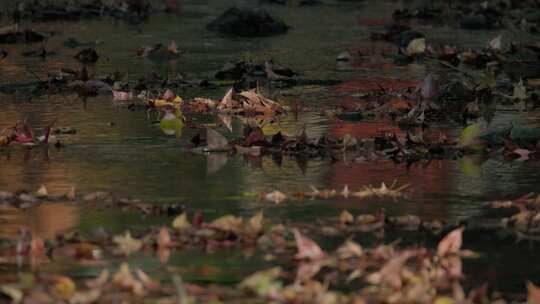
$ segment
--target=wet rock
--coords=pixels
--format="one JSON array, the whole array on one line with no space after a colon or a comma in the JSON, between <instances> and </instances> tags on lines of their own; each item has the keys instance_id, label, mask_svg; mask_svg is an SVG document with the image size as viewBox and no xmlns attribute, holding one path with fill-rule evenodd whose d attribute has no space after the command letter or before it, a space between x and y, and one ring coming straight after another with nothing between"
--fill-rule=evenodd
<instances>
[{"instance_id":1,"label":"wet rock","mask_svg":"<svg viewBox=\"0 0 540 304\"><path fill-rule=\"evenodd\" d=\"M21 43L32 43L41 42L47 39L47 35L31 30L25 30L23 31L12 31L0 33L0 43L10 44Z\"/></svg>"},{"instance_id":2,"label":"wet rock","mask_svg":"<svg viewBox=\"0 0 540 304\"><path fill-rule=\"evenodd\" d=\"M75 56L76 59L82 63L95 63L100 58L94 48L87 48L78 52Z\"/></svg>"},{"instance_id":3,"label":"wet rock","mask_svg":"<svg viewBox=\"0 0 540 304\"><path fill-rule=\"evenodd\" d=\"M248 37L268 36L273 35L286 33L289 27L282 21L273 17L264 9L255 9L231 7L220 16L207 25L208 30L221 32L221 33L235 36Z\"/></svg>"}]
</instances>

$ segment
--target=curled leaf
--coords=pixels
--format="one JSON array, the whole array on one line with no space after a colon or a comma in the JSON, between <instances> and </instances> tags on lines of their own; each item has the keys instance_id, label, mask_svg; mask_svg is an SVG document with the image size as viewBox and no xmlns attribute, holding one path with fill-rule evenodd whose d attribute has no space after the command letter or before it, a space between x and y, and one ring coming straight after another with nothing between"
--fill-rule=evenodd
<instances>
[{"instance_id":1,"label":"curled leaf","mask_svg":"<svg viewBox=\"0 0 540 304\"><path fill-rule=\"evenodd\" d=\"M443 238L439 243L437 249L437 256L444 256L450 254L454 254L459 252L461 248L462 244L462 234L464 230L463 226L452 231Z\"/></svg>"}]
</instances>

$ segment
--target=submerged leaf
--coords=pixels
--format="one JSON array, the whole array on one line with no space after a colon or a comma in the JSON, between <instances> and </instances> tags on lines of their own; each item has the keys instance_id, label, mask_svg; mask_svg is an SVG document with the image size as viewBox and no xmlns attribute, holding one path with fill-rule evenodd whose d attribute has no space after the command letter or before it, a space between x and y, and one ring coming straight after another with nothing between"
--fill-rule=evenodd
<instances>
[{"instance_id":1,"label":"submerged leaf","mask_svg":"<svg viewBox=\"0 0 540 304\"><path fill-rule=\"evenodd\" d=\"M483 131L483 129L480 123L474 123L463 130L459 138L457 145L460 148L466 148L476 150L480 150L484 148L484 144L480 137Z\"/></svg>"}]
</instances>

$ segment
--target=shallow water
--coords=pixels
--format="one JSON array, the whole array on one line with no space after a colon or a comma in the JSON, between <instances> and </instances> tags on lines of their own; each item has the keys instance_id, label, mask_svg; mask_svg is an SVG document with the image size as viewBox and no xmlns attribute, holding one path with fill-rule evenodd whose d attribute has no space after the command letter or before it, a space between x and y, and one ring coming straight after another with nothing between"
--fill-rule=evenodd
<instances>
[{"instance_id":1,"label":"shallow water","mask_svg":"<svg viewBox=\"0 0 540 304\"><path fill-rule=\"evenodd\" d=\"M250 215L262 209L269 219L277 221L307 221L337 215L345 208L354 213L372 212L384 207L389 214L415 214L423 217L443 218L449 222L458 221L481 214L483 203L495 199L513 198L538 190L540 166L539 162L520 162L469 156L456 160L420 162L408 166L387 160L359 164L344 160L333 163L329 160L316 159L305 162L286 156L280 165L270 158L252 159L237 156L192 154L184 149L195 130L186 129L180 139L167 136L141 111L132 111L113 102L111 96L105 95L81 100L77 95L30 97L20 94L0 96L0 129L26 117L34 127L42 128L58 117L57 126L72 126L78 134L61 136L66 148L45 150L16 147L0 154L0 189L14 191L21 189L36 189L43 184L54 194L66 193L74 185L80 194L103 189L157 203L182 203L190 210L201 210L209 219L225 214ZM392 1L334 2L312 7L266 6L269 10L286 20L292 28L287 35L256 39L227 38L205 30L205 24L228 7L228 2L214 0L203 2L187 0L180 15L155 15L141 25L104 20L30 25L35 29L59 32L45 45L59 54L45 60L17 55L22 50L35 49L41 45L0 46L11 54L0 63L0 81L4 83L34 80L62 67L76 68L78 64L73 57L76 51L61 46L69 36L84 41L101 41L96 48L101 59L89 69L90 74L101 75L117 70L128 71L132 80L151 70L184 72L195 78L208 78L227 61L273 57L308 78L350 80L374 77L422 79L426 72L425 66L416 64L388 69L336 65L335 57L341 50L373 47L368 34L381 26L368 27L359 25L364 19L388 17L399 4ZM99 225L118 233L126 229L139 230L151 224L167 225L171 218L142 218L138 214L110 211L97 211L78 204L58 203L39 207L29 211L1 211L0 216L0 235L13 235L20 226L27 226L42 236L49 237L75 229L90 230ZM298 122L291 116L281 118L279 123L266 127L269 132L281 130L288 134L297 134L305 123L309 137L351 134L362 138L383 131L398 131L396 126L376 121L332 121L319 114L321 107L334 107L346 94L332 87L308 87L282 92L274 88L270 93L284 100L301 100L312 109L301 114ZM287 193L309 190L309 186L340 189L345 185L354 188L370 184L390 183L395 180L400 184L411 184L409 199L402 201L361 200L354 199L312 200L275 205L259 201L255 193L277 189ZM264 264L260 258L247 259L240 253L226 252L205 256L199 253L182 252L174 254L170 262L187 280L234 282ZM538 254L537 246L520 245L518 253L507 246L499 247L497 254L488 251L491 239L477 236L480 241L475 249L491 257L472 264L486 280L501 288L509 277L521 282L537 272L519 264L501 269L502 275L488 273L494 267ZM448 27L421 26L416 28L430 39L472 47L482 46L500 32L470 32ZM174 40L185 53L178 61L157 63L137 58L135 52L139 46ZM504 126L510 123L534 126L540 126L539 113L501 112L495 114L493 126ZM215 89L187 89L179 92L183 97L206 96L216 98L222 96L227 87ZM153 257L141 255L132 259L159 274L160 264ZM434 129L456 137L462 125L446 125ZM92 274L92 269L64 266L64 271L84 276ZM214 122L216 117L197 117L200 121ZM238 134L241 124L234 121L234 132Z\"/></svg>"}]
</instances>

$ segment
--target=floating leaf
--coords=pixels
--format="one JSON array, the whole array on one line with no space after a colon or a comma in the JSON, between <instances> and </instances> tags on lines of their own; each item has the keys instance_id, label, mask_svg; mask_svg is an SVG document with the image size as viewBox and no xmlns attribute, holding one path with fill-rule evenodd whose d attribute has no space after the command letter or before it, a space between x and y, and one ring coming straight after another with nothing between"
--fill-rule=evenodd
<instances>
[{"instance_id":1,"label":"floating leaf","mask_svg":"<svg viewBox=\"0 0 540 304\"><path fill-rule=\"evenodd\" d=\"M439 243L437 249L437 255L442 256L446 256L444 255L459 253L462 245L462 234L464 230L464 227L461 227L454 230L444 237Z\"/></svg>"},{"instance_id":2,"label":"floating leaf","mask_svg":"<svg viewBox=\"0 0 540 304\"><path fill-rule=\"evenodd\" d=\"M157 244L159 249L167 248L171 247L172 241L171 243L171 239L168 228L164 227L162 227L159 232L157 239Z\"/></svg>"},{"instance_id":3,"label":"floating leaf","mask_svg":"<svg viewBox=\"0 0 540 304\"><path fill-rule=\"evenodd\" d=\"M139 251L142 247L142 241L139 240L132 237L129 231L127 231L124 235L120 235L116 236L113 237L113 241L118 247L121 253L126 254L124 255L129 255L132 253Z\"/></svg>"},{"instance_id":4,"label":"floating leaf","mask_svg":"<svg viewBox=\"0 0 540 304\"><path fill-rule=\"evenodd\" d=\"M277 190L267 193L263 193L263 197L266 201L273 202L276 204L279 204L287 199L287 196L283 193Z\"/></svg>"},{"instance_id":5,"label":"floating leaf","mask_svg":"<svg viewBox=\"0 0 540 304\"><path fill-rule=\"evenodd\" d=\"M260 211L248 220L246 225L245 232L249 235L254 237L256 236L262 231L263 225L264 216L262 211Z\"/></svg>"},{"instance_id":6,"label":"floating leaf","mask_svg":"<svg viewBox=\"0 0 540 304\"><path fill-rule=\"evenodd\" d=\"M93 289L83 292L77 292L70 298L69 303L72 304L88 304L97 302L97 300L101 297L102 291L101 289Z\"/></svg>"},{"instance_id":7,"label":"floating leaf","mask_svg":"<svg viewBox=\"0 0 540 304\"><path fill-rule=\"evenodd\" d=\"M36 193L37 195L37 197L46 197L48 196L48 192L47 188L43 185L41 185L41 186Z\"/></svg>"},{"instance_id":8,"label":"floating leaf","mask_svg":"<svg viewBox=\"0 0 540 304\"><path fill-rule=\"evenodd\" d=\"M11 303L19 303L22 301L23 297L23 292L19 289L12 286L7 285L3 284L0 288L0 293L4 294L2 295L6 295L11 299Z\"/></svg>"},{"instance_id":9,"label":"floating leaf","mask_svg":"<svg viewBox=\"0 0 540 304\"><path fill-rule=\"evenodd\" d=\"M191 225L187 218L187 214L185 212L177 216L173 221L172 226L174 229L182 231L183 230L189 229L191 226Z\"/></svg>"},{"instance_id":10,"label":"floating leaf","mask_svg":"<svg viewBox=\"0 0 540 304\"><path fill-rule=\"evenodd\" d=\"M502 36L500 35L498 36L490 41L489 40L488 47L490 49L496 51L498 51L502 49Z\"/></svg>"},{"instance_id":11,"label":"floating leaf","mask_svg":"<svg viewBox=\"0 0 540 304\"><path fill-rule=\"evenodd\" d=\"M160 128L163 132L164 134L169 135L175 135L178 137L180 137L182 133L184 127L184 123L182 119L180 113L180 117L179 117L171 112L167 111L167 112L160 122Z\"/></svg>"},{"instance_id":12,"label":"floating leaf","mask_svg":"<svg viewBox=\"0 0 540 304\"><path fill-rule=\"evenodd\" d=\"M211 223L212 227L225 231L238 232L242 230L243 226L243 218L239 217L236 217L232 215L225 215L215 220Z\"/></svg>"},{"instance_id":13,"label":"floating leaf","mask_svg":"<svg viewBox=\"0 0 540 304\"><path fill-rule=\"evenodd\" d=\"M267 296L273 294L277 294L282 288L282 283L276 279L278 279L282 272L281 267L276 267L263 271L257 272L248 276L239 284L239 288L256 294L260 296Z\"/></svg>"},{"instance_id":14,"label":"floating leaf","mask_svg":"<svg viewBox=\"0 0 540 304\"><path fill-rule=\"evenodd\" d=\"M68 277L62 276L60 276L56 278L55 277L53 285L51 287L50 292L56 297L63 300L68 300L74 295L76 290L76 286L74 282Z\"/></svg>"}]
</instances>

